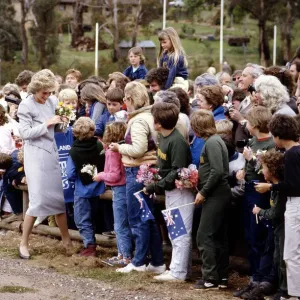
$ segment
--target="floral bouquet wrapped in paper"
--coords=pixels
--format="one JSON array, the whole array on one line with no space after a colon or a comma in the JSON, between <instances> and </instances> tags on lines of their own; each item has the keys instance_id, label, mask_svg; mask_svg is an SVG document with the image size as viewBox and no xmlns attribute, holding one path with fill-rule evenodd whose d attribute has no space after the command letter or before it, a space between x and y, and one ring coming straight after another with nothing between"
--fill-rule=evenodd
<instances>
[{"instance_id":1,"label":"floral bouquet wrapped in paper","mask_svg":"<svg viewBox=\"0 0 300 300\"><path fill-rule=\"evenodd\" d=\"M59 102L56 108L55 113L56 115L67 118L68 120L68 121L61 124L59 124L59 129L63 131L65 130L70 122L71 121L75 121L76 117L76 115L74 111L72 106L64 104L63 102Z\"/></svg>"},{"instance_id":2,"label":"floral bouquet wrapped in paper","mask_svg":"<svg viewBox=\"0 0 300 300\"><path fill-rule=\"evenodd\" d=\"M139 169L136 179L137 182L142 183L146 186L152 183L154 183L160 180L161 178L162 177L158 174L159 170L158 168L154 168L149 166L150 165L142 164Z\"/></svg>"},{"instance_id":3,"label":"floral bouquet wrapped in paper","mask_svg":"<svg viewBox=\"0 0 300 300\"><path fill-rule=\"evenodd\" d=\"M175 182L176 188L180 189L181 190L184 188L188 188L190 189L195 188L196 190L198 183L198 171L196 165L191 164L191 165L188 166L188 168L180 168L178 171L178 175L179 179L176 179Z\"/></svg>"},{"instance_id":4,"label":"floral bouquet wrapped in paper","mask_svg":"<svg viewBox=\"0 0 300 300\"><path fill-rule=\"evenodd\" d=\"M83 184L86 185L92 183L93 181L94 176L98 175L97 174L97 167L95 165L87 164L85 165L83 165L82 169L80 171L80 178Z\"/></svg>"},{"instance_id":5,"label":"floral bouquet wrapped in paper","mask_svg":"<svg viewBox=\"0 0 300 300\"><path fill-rule=\"evenodd\" d=\"M253 158L256 162L255 166L255 170L259 175L262 171L262 159L263 155L268 151L266 150L258 150L253 156Z\"/></svg>"}]
</instances>

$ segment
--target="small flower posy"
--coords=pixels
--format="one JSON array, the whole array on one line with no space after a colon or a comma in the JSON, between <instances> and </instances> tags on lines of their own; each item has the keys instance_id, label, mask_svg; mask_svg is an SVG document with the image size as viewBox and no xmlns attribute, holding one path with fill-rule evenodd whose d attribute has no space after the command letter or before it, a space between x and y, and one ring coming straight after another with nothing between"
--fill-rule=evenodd
<instances>
[{"instance_id":1,"label":"small flower posy","mask_svg":"<svg viewBox=\"0 0 300 300\"><path fill-rule=\"evenodd\" d=\"M56 108L55 113L55 114L59 116L68 118L69 123L70 121L74 121L76 119L76 115L73 110L73 107L69 105L65 105L63 102L59 102Z\"/></svg>"},{"instance_id":2,"label":"small flower posy","mask_svg":"<svg viewBox=\"0 0 300 300\"><path fill-rule=\"evenodd\" d=\"M184 188L189 188L189 189L193 188L197 189L198 181L198 171L196 165L192 164L187 167L189 168L182 168L178 169L178 175L179 179L176 179L175 182L176 188L180 189L181 190Z\"/></svg>"},{"instance_id":3,"label":"small flower posy","mask_svg":"<svg viewBox=\"0 0 300 300\"><path fill-rule=\"evenodd\" d=\"M139 169L136 179L137 182L142 183L146 186L152 183L154 183L160 180L161 178L162 177L158 174L159 170L158 168L154 168L149 166L150 165L142 164Z\"/></svg>"},{"instance_id":4,"label":"small flower posy","mask_svg":"<svg viewBox=\"0 0 300 300\"><path fill-rule=\"evenodd\" d=\"M85 164L81 170L81 173L86 173L93 177L97 175L97 167L95 165L87 164L86 166Z\"/></svg>"},{"instance_id":5,"label":"small flower posy","mask_svg":"<svg viewBox=\"0 0 300 300\"><path fill-rule=\"evenodd\" d=\"M253 154L253 159L256 160L255 170L259 175L262 171L262 160L263 154L264 156L267 151L268 150L258 150L254 156Z\"/></svg>"}]
</instances>

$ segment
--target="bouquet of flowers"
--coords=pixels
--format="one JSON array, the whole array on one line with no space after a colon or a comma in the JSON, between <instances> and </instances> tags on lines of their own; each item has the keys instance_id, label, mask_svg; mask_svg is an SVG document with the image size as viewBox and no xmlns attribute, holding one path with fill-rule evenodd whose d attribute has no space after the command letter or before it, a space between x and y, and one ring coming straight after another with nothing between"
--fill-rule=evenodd
<instances>
[{"instance_id":1,"label":"bouquet of flowers","mask_svg":"<svg viewBox=\"0 0 300 300\"><path fill-rule=\"evenodd\" d=\"M97 167L95 165L87 164L86 166L85 164L81 170L81 173L85 173L91 176L92 177L96 176L97 174Z\"/></svg>"},{"instance_id":2,"label":"bouquet of flowers","mask_svg":"<svg viewBox=\"0 0 300 300\"><path fill-rule=\"evenodd\" d=\"M255 166L255 170L259 175L262 171L262 159L263 155L268 151L266 150L258 150L253 156L253 158L256 162Z\"/></svg>"},{"instance_id":3,"label":"bouquet of flowers","mask_svg":"<svg viewBox=\"0 0 300 300\"><path fill-rule=\"evenodd\" d=\"M68 120L68 122L64 122L62 125L62 129L65 130L68 125L71 122L69 121L73 121L76 119L76 115L74 111L72 106L64 104L63 102L59 102L56 108L55 113L57 115L62 117L66 117Z\"/></svg>"},{"instance_id":4,"label":"bouquet of flowers","mask_svg":"<svg viewBox=\"0 0 300 300\"><path fill-rule=\"evenodd\" d=\"M176 188L180 189L181 190L184 188L197 188L198 180L198 171L196 165L192 164L187 167L189 168L180 168L178 171L178 175L179 179L176 179L175 182Z\"/></svg>"},{"instance_id":5,"label":"bouquet of flowers","mask_svg":"<svg viewBox=\"0 0 300 300\"><path fill-rule=\"evenodd\" d=\"M142 164L139 169L136 179L137 182L142 183L146 186L152 183L159 181L161 178L162 177L158 174L159 170L158 168L152 168L148 165L144 164Z\"/></svg>"}]
</instances>

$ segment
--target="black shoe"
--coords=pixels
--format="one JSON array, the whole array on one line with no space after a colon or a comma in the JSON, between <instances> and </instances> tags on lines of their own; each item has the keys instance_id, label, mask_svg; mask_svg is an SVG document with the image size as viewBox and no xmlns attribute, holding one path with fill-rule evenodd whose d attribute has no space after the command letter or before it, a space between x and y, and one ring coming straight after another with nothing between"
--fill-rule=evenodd
<instances>
[{"instance_id":1,"label":"black shoe","mask_svg":"<svg viewBox=\"0 0 300 300\"><path fill-rule=\"evenodd\" d=\"M280 300L289 299L290 297L287 293L283 291L280 291L274 295L274 296L268 299L272 300ZM299 297L298 299L300 299Z\"/></svg>"},{"instance_id":2,"label":"black shoe","mask_svg":"<svg viewBox=\"0 0 300 300\"><path fill-rule=\"evenodd\" d=\"M236 297L241 297L244 293L248 293L249 292L259 284L258 282L250 282L249 285L238 289L237 291L233 292L233 296Z\"/></svg>"},{"instance_id":3,"label":"black shoe","mask_svg":"<svg viewBox=\"0 0 300 300\"><path fill-rule=\"evenodd\" d=\"M211 280L205 280L201 279L196 282L196 283L193 287L193 289L214 289L218 288L218 284L217 281Z\"/></svg>"},{"instance_id":4,"label":"black shoe","mask_svg":"<svg viewBox=\"0 0 300 300\"><path fill-rule=\"evenodd\" d=\"M110 231L108 232L104 232L101 234L107 237L114 238L116 238L116 234L115 231Z\"/></svg>"},{"instance_id":5,"label":"black shoe","mask_svg":"<svg viewBox=\"0 0 300 300\"><path fill-rule=\"evenodd\" d=\"M218 285L219 288L222 289L227 289L228 287L228 279L226 278L223 279L222 278Z\"/></svg>"}]
</instances>

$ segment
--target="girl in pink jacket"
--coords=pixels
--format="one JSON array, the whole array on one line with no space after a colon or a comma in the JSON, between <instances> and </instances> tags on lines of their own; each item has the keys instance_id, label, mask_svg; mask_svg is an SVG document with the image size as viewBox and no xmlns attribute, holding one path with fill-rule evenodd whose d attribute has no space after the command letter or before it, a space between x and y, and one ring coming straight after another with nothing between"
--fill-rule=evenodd
<instances>
[{"instance_id":1,"label":"girl in pink jacket","mask_svg":"<svg viewBox=\"0 0 300 300\"><path fill-rule=\"evenodd\" d=\"M112 122L114 123L107 124L104 132L103 141L107 148L105 154L105 164L104 171L99 173L94 177L94 181L104 181L106 185L111 186L112 191L114 222L114 229L116 233L117 240L118 256L107 259L107 264L125 266L131 262L132 244L131 231L128 222L128 217L126 199L126 182L125 169L121 160L121 154L118 152L114 152L107 147L111 143L120 143L124 140L124 136L126 131L126 124L123 122Z\"/></svg>"}]
</instances>

